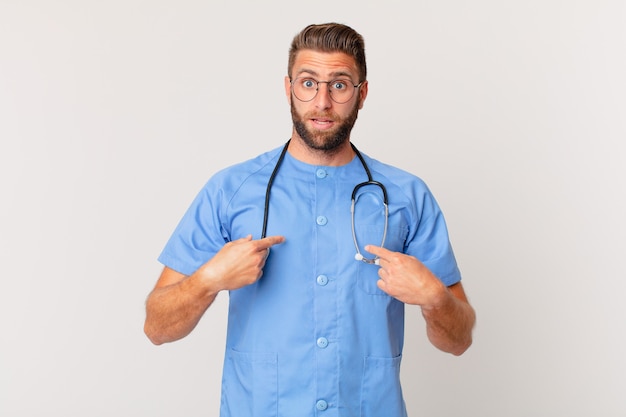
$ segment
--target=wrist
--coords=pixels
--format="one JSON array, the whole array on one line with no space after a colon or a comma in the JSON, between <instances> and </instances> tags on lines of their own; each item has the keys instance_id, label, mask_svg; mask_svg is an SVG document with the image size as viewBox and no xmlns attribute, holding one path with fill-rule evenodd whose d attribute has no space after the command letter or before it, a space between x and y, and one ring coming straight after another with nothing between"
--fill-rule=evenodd
<instances>
[{"instance_id":1,"label":"wrist","mask_svg":"<svg viewBox=\"0 0 626 417\"><path fill-rule=\"evenodd\" d=\"M216 275L212 272L210 268L203 266L189 277L190 284L198 294L202 296L212 298L216 296L222 289Z\"/></svg>"},{"instance_id":2,"label":"wrist","mask_svg":"<svg viewBox=\"0 0 626 417\"><path fill-rule=\"evenodd\" d=\"M447 309L453 301L453 296L447 287L442 283L438 280L438 284L432 294L429 298L429 302L422 305L422 310L427 313L427 312L431 312L443 310Z\"/></svg>"}]
</instances>

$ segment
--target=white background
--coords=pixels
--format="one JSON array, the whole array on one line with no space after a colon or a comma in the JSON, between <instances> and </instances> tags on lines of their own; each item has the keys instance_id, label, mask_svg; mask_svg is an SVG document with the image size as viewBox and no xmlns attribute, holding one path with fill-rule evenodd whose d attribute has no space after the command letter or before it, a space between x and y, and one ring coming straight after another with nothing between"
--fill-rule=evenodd
<instances>
[{"instance_id":1,"label":"white background","mask_svg":"<svg viewBox=\"0 0 626 417\"><path fill-rule=\"evenodd\" d=\"M624 293L626 151L626 2L619 0L541 0L280 2L120 0L92 1L0 0L0 262L0 416L217 416L228 297L221 295L190 337L156 348L143 336L144 302L160 271L156 257L196 192L214 171L282 144L289 137L291 124L283 87L290 39L306 24L337 21L351 25L365 36L369 67L370 94L351 138L363 152L418 174L429 184L444 210L468 295L479 314L473 347L460 358L441 353L428 344L419 310L410 307L402 375L409 414L413 416L626 416L626 337Z\"/></svg>"}]
</instances>

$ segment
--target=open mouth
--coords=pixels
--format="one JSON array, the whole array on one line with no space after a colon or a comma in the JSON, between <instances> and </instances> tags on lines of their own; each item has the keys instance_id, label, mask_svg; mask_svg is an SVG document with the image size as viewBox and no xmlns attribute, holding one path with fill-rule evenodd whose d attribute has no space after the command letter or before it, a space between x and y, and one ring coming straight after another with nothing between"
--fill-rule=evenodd
<instances>
[{"instance_id":1,"label":"open mouth","mask_svg":"<svg viewBox=\"0 0 626 417\"><path fill-rule=\"evenodd\" d=\"M312 118L310 119L313 124L314 125L319 128L327 128L331 126L335 123L334 120L327 118Z\"/></svg>"}]
</instances>

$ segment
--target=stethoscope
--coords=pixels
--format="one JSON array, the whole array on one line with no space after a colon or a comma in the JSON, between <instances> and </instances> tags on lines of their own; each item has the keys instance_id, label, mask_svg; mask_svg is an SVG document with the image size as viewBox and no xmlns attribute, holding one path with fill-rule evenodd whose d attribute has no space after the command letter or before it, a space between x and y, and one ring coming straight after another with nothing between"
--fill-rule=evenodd
<instances>
[{"instance_id":1,"label":"stethoscope","mask_svg":"<svg viewBox=\"0 0 626 417\"><path fill-rule=\"evenodd\" d=\"M351 216L352 236L356 251L355 258L358 261L362 261L368 264L379 264L379 257L369 258L365 257L360 251L355 230L355 208L357 197L357 193L360 188L371 185L379 187L382 191L383 195L384 214L385 220L382 240L380 246L383 247L386 239L388 220L388 198L385 186L381 183L372 179L371 173L362 155L354 145L350 143L352 148L359 159L368 177L367 181L357 184L354 188L351 197ZM282 150L275 167L268 181L265 197L263 224L261 239L266 237L271 188L276 175L282 163L290 141L289 139Z\"/></svg>"}]
</instances>

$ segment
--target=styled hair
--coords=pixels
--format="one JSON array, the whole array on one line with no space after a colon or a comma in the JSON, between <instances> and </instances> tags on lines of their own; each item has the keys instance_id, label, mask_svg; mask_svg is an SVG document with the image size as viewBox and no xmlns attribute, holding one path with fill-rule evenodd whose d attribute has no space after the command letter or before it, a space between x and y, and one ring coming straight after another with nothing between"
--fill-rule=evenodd
<instances>
[{"instance_id":1,"label":"styled hair","mask_svg":"<svg viewBox=\"0 0 626 417\"><path fill-rule=\"evenodd\" d=\"M322 52L342 52L354 58L359 72L359 82L365 81L367 76L364 40L362 36L349 26L337 23L327 23L325 24L314 24L310 25L305 28L293 38L289 52L288 71L288 76L291 77L291 72L298 52L307 49Z\"/></svg>"}]
</instances>

